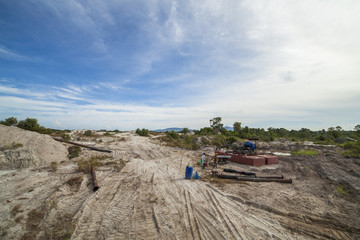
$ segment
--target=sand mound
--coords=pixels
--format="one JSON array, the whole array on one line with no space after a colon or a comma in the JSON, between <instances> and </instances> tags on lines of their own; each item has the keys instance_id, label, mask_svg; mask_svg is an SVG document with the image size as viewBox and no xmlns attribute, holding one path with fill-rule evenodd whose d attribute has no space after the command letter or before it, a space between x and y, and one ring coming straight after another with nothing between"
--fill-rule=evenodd
<instances>
[{"instance_id":1,"label":"sand mound","mask_svg":"<svg viewBox=\"0 0 360 240\"><path fill-rule=\"evenodd\" d=\"M52 139L50 136L28 131L15 127L11 127L0 125L0 170L16 169L37 166L48 166L52 162L60 162L68 159L67 156L67 150L64 145Z\"/></svg>"}]
</instances>

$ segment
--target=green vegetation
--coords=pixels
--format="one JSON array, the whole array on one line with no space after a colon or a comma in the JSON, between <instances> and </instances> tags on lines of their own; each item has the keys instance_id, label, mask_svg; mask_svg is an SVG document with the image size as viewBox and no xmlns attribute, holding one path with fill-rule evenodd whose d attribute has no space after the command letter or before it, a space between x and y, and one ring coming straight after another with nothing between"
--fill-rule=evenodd
<instances>
[{"instance_id":1,"label":"green vegetation","mask_svg":"<svg viewBox=\"0 0 360 240\"><path fill-rule=\"evenodd\" d=\"M233 130L227 130L222 123L222 117L215 117L210 120L210 126L193 131L195 135L187 134L190 132L188 128L184 128L180 133L183 134L169 132L161 139L169 145L181 147L189 149L198 149L200 144L210 146L208 145L219 146L230 145L235 142L242 141L249 139L255 138L261 141L273 141L276 139L290 140L299 142L304 141L312 141L317 144L336 144L345 148L343 154L348 157L355 157L360 158L359 143L350 143L342 144L351 138L360 143L360 124L356 125L353 131L346 131L340 126L330 127L326 130L315 131L305 128L298 130L288 130L284 128L277 128L269 127L268 129L260 128L251 128L247 126L243 126L241 122L237 121L233 123ZM28 130L51 135L61 137L66 141L69 140L68 130L63 131L50 129L43 127L38 124L37 119L29 118L19 121L14 117L10 117L0 122L2 124L9 126L16 126ZM141 136L149 136L149 130L137 128L136 133ZM95 137L93 131L87 130L80 136ZM111 136L110 131L105 131L104 136ZM113 133L119 133L120 131L116 129ZM152 133L153 136L161 133ZM301 153L304 154L315 154L313 153ZM77 139L81 139L79 135Z\"/></svg>"},{"instance_id":2,"label":"green vegetation","mask_svg":"<svg viewBox=\"0 0 360 240\"><path fill-rule=\"evenodd\" d=\"M93 134L94 133L90 130L86 130L83 134L85 136L92 136Z\"/></svg>"},{"instance_id":3,"label":"green vegetation","mask_svg":"<svg viewBox=\"0 0 360 240\"><path fill-rule=\"evenodd\" d=\"M50 166L53 171L57 171L57 167L58 168L57 162L51 162Z\"/></svg>"},{"instance_id":4,"label":"green vegetation","mask_svg":"<svg viewBox=\"0 0 360 240\"><path fill-rule=\"evenodd\" d=\"M65 133L64 132L61 136L62 140L66 141L70 141L71 139L70 135L69 135Z\"/></svg>"},{"instance_id":5,"label":"green vegetation","mask_svg":"<svg viewBox=\"0 0 360 240\"><path fill-rule=\"evenodd\" d=\"M359 140L356 142L348 142L344 144L344 147L345 151L343 151L343 155L347 157L353 157L360 158L360 142Z\"/></svg>"},{"instance_id":6,"label":"green vegetation","mask_svg":"<svg viewBox=\"0 0 360 240\"><path fill-rule=\"evenodd\" d=\"M78 157L81 152L81 148L78 146L72 146L68 147L68 155L69 159L74 159L72 158Z\"/></svg>"},{"instance_id":7,"label":"green vegetation","mask_svg":"<svg viewBox=\"0 0 360 240\"><path fill-rule=\"evenodd\" d=\"M166 135L161 138L162 141L166 142L168 146L180 147L183 148L192 150L196 150L200 147L198 143L197 142L197 137L195 136L191 136L177 133L173 131L169 132L166 132Z\"/></svg>"},{"instance_id":8,"label":"green vegetation","mask_svg":"<svg viewBox=\"0 0 360 240\"><path fill-rule=\"evenodd\" d=\"M0 125L1 124L8 126L14 126L18 124L18 122L16 118L15 117L12 117L8 118L2 121L0 121Z\"/></svg>"},{"instance_id":9,"label":"green vegetation","mask_svg":"<svg viewBox=\"0 0 360 240\"><path fill-rule=\"evenodd\" d=\"M344 189L343 187L338 185L337 187L336 185L336 192L342 195L346 196L348 194L348 190Z\"/></svg>"},{"instance_id":10,"label":"green vegetation","mask_svg":"<svg viewBox=\"0 0 360 240\"><path fill-rule=\"evenodd\" d=\"M81 172L85 173L87 174L91 172L91 165L93 165L95 167L104 165L103 163L98 160L100 160L104 159L104 158L97 156L92 156L90 159L86 160L82 158L77 161L78 167L78 171Z\"/></svg>"},{"instance_id":11,"label":"green vegetation","mask_svg":"<svg viewBox=\"0 0 360 240\"><path fill-rule=\"evenodd\" d=\"M141 129L137 128L136 133L141 136L149 136L149 130L148 129L144 129L144 128L140 130Z\"/></svg>"},{"instance_id":12,"label":"green vegetation","mask_svg":"<svg viewBox=\"0 0 360 240\"><path fill-rule=\"evenodd\" d=\"M315 150L298 150L300 151L294 150L296 151L291 151L291 155L295 155L310 156L317 156L318 154L319 153Z\"/></svg>"}]
</instances>

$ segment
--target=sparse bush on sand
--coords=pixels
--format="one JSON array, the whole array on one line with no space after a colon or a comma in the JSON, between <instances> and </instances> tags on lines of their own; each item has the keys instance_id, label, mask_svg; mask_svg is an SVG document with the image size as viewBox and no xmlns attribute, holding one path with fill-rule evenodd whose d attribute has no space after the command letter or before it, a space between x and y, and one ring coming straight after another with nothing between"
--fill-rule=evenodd
<instances>
[{"instance_id":1,"label":"sparse bush on sand","mask_svg":"<svg viewBox=\"0 0 360 240\"><path fill-rule=\"evenodd\" d=\"M69 147L68 148L68 155L70 159L72 159L79 156L81 152L81 148L78 146L71 146Z\"/></svg>"}]
</instances>

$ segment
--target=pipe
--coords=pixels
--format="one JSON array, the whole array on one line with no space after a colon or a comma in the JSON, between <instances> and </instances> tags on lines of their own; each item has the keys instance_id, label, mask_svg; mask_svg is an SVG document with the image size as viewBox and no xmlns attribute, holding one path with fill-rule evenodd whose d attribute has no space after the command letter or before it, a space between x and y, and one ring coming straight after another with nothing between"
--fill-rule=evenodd
<instances>
[{"instance_id":1,"label":"pipe","mask_svg":"<svg viewBox=\"0 0 360 240\"><path fill-rule=\"evenodd\" d=\"M95 171L93 165L91 165L91 172L93 184L93 191L95 192L99 189L99 185L98 187Z\"/></svg>"},{"instance_id":2,"label":"pipe","mask_svg":"<svg viewBox=\"0 0 360 240\"><path fill-rule=\"evenodd\" d=\"M69 141L65 141L61 139L55 138L53 137L54 140L61 142L68 143L74 145L75 145L86 148L97 151L111 153L113 152L111 150L107 150L98 148L85 145Z\"/></svg>"},{"instance_id":3,"label":"pipe","mask_svg":"<svg viewBox=\"0 0 360 240\"><path fill-rule=\"evenodd\" d=\"M231 169L223 169L224 172L236 173L248 176L250 177L251 176L258 178L271 179L284 179L284 176L282 175L264 176L260 176L256 175L256 173L240 171L235 170Z\"/></svg>"},{"instance_id":4,"label":"pipe","mask_svg":"<svg viewBox=\"0 0 360 240\"><path fill-rule=\"evenodd\" d=\"M231 169L223 169L224 172L237 173L244 175L250 175L248 176L253 175L257 175L255 173L249 172L239 171Z\"/></svg>"},{"instance_id":5,"label":"pipe","mask_svg":"<svg viewBox=\"0 0 360 240\"><path fill-rule=\"evenodd\" d=\"M216 173L217 177L223 178L226 179L236 179L240 181L244 181L259 182L271 182L288 183L292 183L292 179L287 179L269 178L262 178L244 177L239 177L232 175L223 174L219 173Z\"/></svg>"}]
</instances>

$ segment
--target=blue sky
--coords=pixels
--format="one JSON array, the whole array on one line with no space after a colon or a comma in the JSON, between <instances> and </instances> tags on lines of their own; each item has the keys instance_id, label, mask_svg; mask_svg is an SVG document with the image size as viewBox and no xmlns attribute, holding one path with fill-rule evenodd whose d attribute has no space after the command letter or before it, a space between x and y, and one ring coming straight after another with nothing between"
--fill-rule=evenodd
<instances>
[{"instance_id":1,"label":"blue sky","mask_svg":"<svg viewBox=\"0 0 360 240\"><path fill-rule=\"evenodd\" d=\"M228 0L192 1L151 0L147 1L40 1L0 0L0 119L12 116L22 119L33 116L45 127L67 129L114 129L129 130L139 128L156 129L170 127L182 127L197 128L208 126L211 118L221 116L224 124L231 126L236 120L251 127L284 127L290 129L308 128L316 130L339 125L346 129L351 129L360 122L360 1L250 1Z\"/></svg>"}]
</instances>

